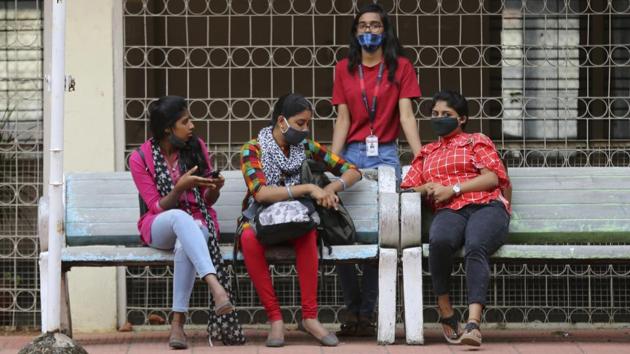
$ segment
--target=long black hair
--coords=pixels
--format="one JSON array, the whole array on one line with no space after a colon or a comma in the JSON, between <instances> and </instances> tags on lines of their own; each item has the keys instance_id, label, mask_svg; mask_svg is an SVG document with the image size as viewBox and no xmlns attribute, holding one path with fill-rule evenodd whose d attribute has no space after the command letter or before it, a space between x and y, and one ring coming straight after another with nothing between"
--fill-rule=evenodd
<instances>
[{"instance_id":1,"label":"long black hair","mask_svg":"<svg viewBox=\"0 0 630 354\"><path fill-rule=\"evenodd\" d=\"M404 56L403 49L398 40L388 15L380 5L376 4L368 4L360 8L354 19L350 35L351 36L348 57L348 71L352 74L360 63L362 54L361 47L356 37L359 18L366 13L375 13L379 14L383 27L383 40L382 44L385 63L388 69L388 79L391 83L395 83L395 74L397 69L399 56Z\"/></svg>"},{"instance_id":2,"label":"long black hair","mask_svg":"<svg viewBox=\"0 0 630 354\"><path fill-rule=\"evenodd\" d=\"M174 127L176 123L187 110L187 104L185 98L178 96L163 96L149 105L149 123L153 138L158 142L167 136L167 130ZM186 143L184 148L179 149L179 163L180 169L184 172L195 166L199 166L195 175L203 176L209 173L209 168L197 137L194 134Z\"/></svg>"},{"instance_id":3,"label":"long black hair","mask_svg":"<svg viewBox=\"0 0 630 354\"><path fill-rule=\"evenodd\" d=\"M274 106L270 123L271 126L275 126L277 122L279 116L282 115L287 119L295 115L307 110L311 112L313 111L312 105L303 95L296 93L290 93L279 97L278 101L274 105Z\"/></svg>"}]
</instances>

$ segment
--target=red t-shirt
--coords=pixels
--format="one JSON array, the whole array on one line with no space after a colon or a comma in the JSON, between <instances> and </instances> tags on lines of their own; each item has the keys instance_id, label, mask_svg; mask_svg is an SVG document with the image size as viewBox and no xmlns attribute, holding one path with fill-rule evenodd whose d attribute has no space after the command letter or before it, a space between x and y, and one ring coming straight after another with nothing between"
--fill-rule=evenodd
<instances>
[{"instance_id":1,"label":"red t-shirt","mask_svg":"<svg viewBox=\"0 0 630 354\"><path fill-rule=\"evenodd\" d=\"M400 128L400 122L398 104L400 98L415 98L421 95L415 71L410 61L404 57L399 57L394 83L388 81L388 70L385 66L380 86L379 95L377 99L377 108L374 123L374 133L379 139L379 143L388 143L394 141L398 136ZM336 64L332 101L332 105L346 104L349 110L351 123L346 140L347 143L356 142L364 142L366 137L370 135L370 126L369 115L362 98L358 68L351 74L348 70L348 59L346 58ZM375 86L380 64L370 67L363 67L368 102L371 108Z\"/></svg>"}]
</instances>

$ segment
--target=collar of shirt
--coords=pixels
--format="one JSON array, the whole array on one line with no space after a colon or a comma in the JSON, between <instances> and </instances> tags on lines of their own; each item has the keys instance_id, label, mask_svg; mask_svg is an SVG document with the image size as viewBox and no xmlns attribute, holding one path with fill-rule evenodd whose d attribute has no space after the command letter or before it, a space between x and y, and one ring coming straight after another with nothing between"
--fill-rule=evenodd
<instances>
[{"instance_id":1,"label":"collar of shirt","mask_svg":"<svg viewBox=\"0 0 630 354\"><path fill-rule=\"evenodd\" d=\"M455 146L464 146L474 143L470 134L462 132L455 135L445 138L443 137L439 137L437 142L436 147L445 147L454 145Z\"/></svg>"}]
</instances>

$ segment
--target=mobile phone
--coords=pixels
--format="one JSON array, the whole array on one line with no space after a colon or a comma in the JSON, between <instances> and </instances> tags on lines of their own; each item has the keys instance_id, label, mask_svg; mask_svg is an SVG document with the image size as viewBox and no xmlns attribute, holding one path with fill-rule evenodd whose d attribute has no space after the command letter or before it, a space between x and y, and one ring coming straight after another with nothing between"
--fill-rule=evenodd
<instances>
[{"instance_id":1,"label":"mobile phone","mask_svg":"<svg viewBox=\"0 0 630 354\"><path fill-rule=\"evenodd\" d=\"M221 171L217 169L217 170L214 171L210 173L210 177L215 178L220 178L220 173Z\"/></svg>"},{"instance_id":2,"label":"mobile phone","mask_svg":"<svg viewBox=\"0 0 630 354\"><path fill-rule=\"evenodd\" d=\"M400 193L412 193L416 192L416 190L412 188L408 188L410 189L402 189L401 188Z\"/></svg>"}]
</instances>

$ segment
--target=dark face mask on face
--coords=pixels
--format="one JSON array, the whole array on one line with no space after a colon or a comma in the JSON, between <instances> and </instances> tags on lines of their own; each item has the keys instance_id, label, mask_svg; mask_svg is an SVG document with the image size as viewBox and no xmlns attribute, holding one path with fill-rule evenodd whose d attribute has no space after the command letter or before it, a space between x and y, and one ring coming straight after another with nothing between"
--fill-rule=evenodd
<instances>
[{"instance_id":1,"label":"dark face mask on face","mask_svg":"<svg viewBox=\"0 0 630 354\"><path fill-rule=\"evenodd\" d=\"M376 51L381 45L383 41L383 34L373 34L369 32L358 35L357 39L361 47L367 52L372 53Z\"/></svg>"},{"instance_id":2,"label":"dark face mask on face","mask_svg":"<svg viewBox=\"0 0 630 354\"><path fill-rule=\"evenodd\" d=\"M284 138L287 143L291 145L297 145L300 143L308 136L309 132L308 130L303 131L299 130L296 129L290 126L287 119L285 117L285 121L286 123L288 128L284 131L281 130Z\"/></svg>"},{"instance_id":3,"label":"dark face mask on face","mask_svg":"<svg viewBox=\"0 0 630 354\"><path fill-rule=\"evenodd\" d=\"M449 134L455 130L459 126L458 119L455 117L443 116L445 117L435 117L431 118L431 124L433 129L437 135L441 136L445 136Z\"/></svg>"},{"instance_id":4,"label":"dark face mask on face","mask_svg":"<svg viewBox=\"0 0 630 354\"><path fill-rule=\"evenodd\" d=\"M171 132L171 134L169 134L169 142L176 148L180 150L189 148L189 141L184 140L179 138L175 136L175 134Z\"/></svg>"}]
</instances>

